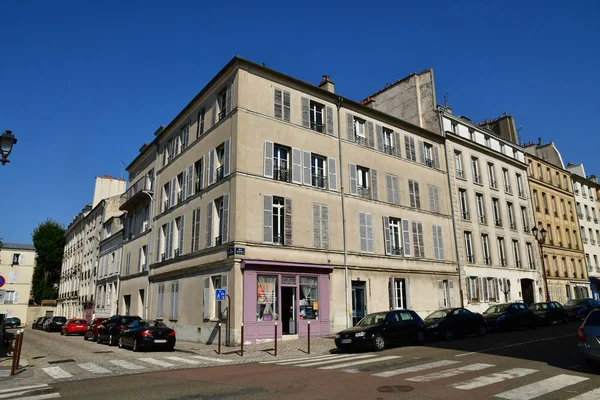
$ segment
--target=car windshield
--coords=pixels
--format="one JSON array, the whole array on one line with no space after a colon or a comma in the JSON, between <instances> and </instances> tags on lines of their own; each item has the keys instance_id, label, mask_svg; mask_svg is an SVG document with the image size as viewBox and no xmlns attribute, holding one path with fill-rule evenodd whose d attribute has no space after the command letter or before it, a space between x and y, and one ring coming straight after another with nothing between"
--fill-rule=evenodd
<instances>
[{"instance_id":1,"label":"car windshield","mask_svg":"<svg viewBox=\"0 0 600 400\"><path fill-rule=\"evenodd\" d=\"M164 328L168 328L163 322L155 320L149 320L147 321L140 321L139 324L140 327L145 327Z\"/></svg>"},{"instance_id":2,"label":"car windshield","mask_svg":"<svg viewBox=\"0 0 600 400\"><path fill-rule=\"evenodd\" d=\"M429 315L424 319L426 320L432 320L445 318L447 316L448 312L447 310L439 310Z\"/></svg>"},{"instance_id":3,"label":"car windshield","mask_svg":"<svg viewBox=\"0 0 600 400\"><path fill-rule=\"evenodd\" d=\"M64 322L62 323L66 322L66 317L55 317L52 319L56 322Z\"/></svg>"},{"instance_id":4,"label":"car windshield","mask_svg":"<svg viewBox=\"0 0 600 400\"><path fill-rule=\"evenodd\" d=\"M75 324L87 324L87 322L86 321L81 319L76 319L78 320L73 320L72 323Z\"/></svg>"},{"instance_id":5,"label":"car windshield","mask_svg":"<svg viewBox=\"0 0 600 400\"><path fill-rule=\"evenodd\" d=\"M487 309L484 313L485 314L493 314L506 312L510 305L508 304L502 304L500 305L492 306Z\"/></svg>"},{"instance_id":6,"label":"car windshield","mask_svg":"<svg viewBox=\"0 0 600 400\"><path fill-rule=\"evenodd\" d=\"M584 299L581 299L577 300L570 300L564 305L567 306L585 305L587 301Z\"/></svg>"},{"instance_id":7,"label":"car windshield","mask_svg":"<svg viewBox=\"0 0 600 400\"><path fill-rule=\"evenodd\" d=\"M363 318L357 325L358 326L376 325L379 324L383 323L387 314L388 313L377 313L373 314L370 314Z\"/></svg>"},{"instance_id":8,"label":"car windshield","mask_svg":"<svg viewBox=\"0 0 600 400\"><path fill-rule=\"evenodd\" d=\"M549 307L548 303L538 303L534 305L534 310L536 311L540 311L547 310Z\"/></svg>"}]
</instances>

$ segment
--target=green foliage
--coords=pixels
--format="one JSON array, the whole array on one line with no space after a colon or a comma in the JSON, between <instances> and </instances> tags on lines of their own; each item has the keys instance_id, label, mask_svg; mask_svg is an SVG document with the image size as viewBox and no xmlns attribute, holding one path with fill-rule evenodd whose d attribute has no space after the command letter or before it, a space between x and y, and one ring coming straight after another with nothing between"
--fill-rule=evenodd
<instances>
[{"instance_id":1,"label":"green foliage","mask_svg":"<svg viewBox=\"0 0 600 400\"><path fill-rule=\"evenodd\" d=\"M39 225L34 231L32 236L37 255L32 282L32 296L36 304L40 304L42 300L55 299L58 297L58 289L60 278L65 242L64 236L66 232L64 226L55 221L49 219Z\"/></svg>"}]
</instances>

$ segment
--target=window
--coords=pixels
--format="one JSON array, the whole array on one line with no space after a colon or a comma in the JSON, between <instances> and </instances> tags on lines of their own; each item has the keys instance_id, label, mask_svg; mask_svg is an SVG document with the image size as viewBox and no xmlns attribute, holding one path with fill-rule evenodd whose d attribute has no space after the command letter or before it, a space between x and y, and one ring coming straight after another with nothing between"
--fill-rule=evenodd
<instances>
[{"instance_id":1,"label":"window","mask_svg":"<svg viewBox=\"0 0 600 400\"><path fill-rule=\"evenodd\" d=\"M496 198L492 198L493 210L495 225L496 227L500 227L502 226L501 213L500 209L499 200Z\"/></svg>"},{"instance_id":2,"label":"window","mask_svg":"<svg viewBox=\"0 0 600 400\"><path fill-rule=\"evenodd\" d=\"M561 186L560 173L558 172L556 172L555 181L555 185L560 188Z\"/></svg>"},{"instance_id":3,"label":"window","mask_svg":"<svg viewBox=\"0 0 600 400\"><path fill-rule=\"evenodd\" d=\"M199 251L199 246L201 218L201 209L202 208L198 207L192 211L192 231L191 240L191 252Z\"/></svg>"},{"instance_id":4,"label":"window","mask_svg":"<svg viewBox=\"0 0 600 400\"><path fill-rule=\"evenodd\" d=\"M583 198L587 198L587 187L585 185L581 184L581 194Z\"/></svg>"},{"instance_id":5,"label":"window","mask_svg":"<svg viewBox=\"0 0 600 400\"><path fill-rule=\"evenodd\" d=\"M482 243L483 257L483 261L485 265L491 265L491 258L489 246L489 239L487 234L482 234L481 237Z\"/></svg>"},{"instance_id":6,"label":"window","mask_svg":"<svg viewBox=\"0 0 600 400\"><path fill-rule=\"evenodd\" d=\"M222 301L213 301L213 309L211 319L215 320L219 320L223 318L224 311L224 307L221 305ZM210 279L212 279L212 288L213 286L212 294L215 294L216 290L223 289L223 283L222 276L214 276ZM215 296L212 297L215 298Z\"/></svg>"},{"instance_id":7,"label":"window","mask_svg":"<svg viewBox=\"0 0 600 400\"><path fill-rule=\"evenodd\" d=\"M559 271L558 260L556 256L554 256L553 259L553 271L555 276L559 276ZM563 259L563 268L566 272L566 261L567 260ZM547 256L544 257L545 261L547 261Z\"/></svg>"},{"instance_id":8,"label":"window","mask_svg":"<svg viewBox=\"0 0 600 400\"><path fill-rule=\"evenodd\" d=\"M163 189L161 197L165 199L162 205L161 213L162 212L164 212L170 207L171 201L170 202L171 196L171 182L173 181L168 181L163 187Z\"/></svg>"},{"instance_id":9,"label":"window","mask_svg":"<svg viewBox=\"0 0 600 400\"><path fill-rule=\"evenodd\" d=\"M223 224L224 220L224 203L223 198L219 198L214 201L215 205L216 213L215 217L216 217L214 222L217 234L215 241L216 245L224 244L223 239L224 228Z\"/></svg>"},{"instance_id":10,"label":"window","mask_svg":"<svg viewBox=\"0 0 600 400\"><path fill-rule=\"evenodd\" d=\"M311 168L312 182L312 186L322 188L326 188L326 184L327 180L326 175L326 158L316 155L312 152L311 159Z\"/></svg>"},{"instance_id":11,"label":"window","mask_svg":"<svg viewBox=\"0 0 600 400\"><path fill-rule=\"evenodd\" d=\"M170 319L177 319L178 315L178 311L179 289L179 282L176 281L171 284L171 294L170 315Z\"/></svg>"},{"instance_id":12,"label":"window","mask_svg":"<svg viewBox=\"0 0 600 400\"><path fill-rule=\"evenodd\" d=\"M131 252L128 252L126 256L126 260L125 273L126 276L130 274L131 256Z\"/></svg>"},{"instance_id":13,"label":"window","mask_svg":"<svg viewBox=\"0 0 600 400\"><path fill-rule=\"evenodd\" d=\"M357 190L358 195L364 198L371 198L369 183L369 178L370 172L368 168L360 166L356 166Z\"/></svg>"},{"instance_id":14,"label":"window","mask_svg":"<svg viewBox=\"0 0 600 400\"><path fill-rule=\"evenodd\" d=\"M384 127L382 130L383 148L384 152L388 154L393 155L395 154L394 143L393 137L394 137L393 131Z\"/></svg>"},{"instance_id":15,"label":"window","mask_svg":"<svg viewBox=\"0 0 600 400\"><path fill-rule=\"evenodd\" d=\"M569 231L567 227L565 230L565 236L567 243L567 247L570 248L572 247L571 236Z\"/></svg>"},{"instance_id":16,"label":"window","mask_svg":"<svg viewBox=\"0 0 600 400\"><path fill-rule=\"evenodd\" d=\"M13 256L12 261L12 265L23 265L23 259L22 255L18 253L14 253Z\"/></svg>"},{"instance_id":17,"label":"window","mask_svg":"<svg viewBox=\"0 0 600 400\"><path fill-rule=\"evenodd\" d=\"M479 193L476 193L477 208L478 214L478 219L479 223L484 224L486 224L486 213L484 201L483 194Z\"/></svg>"},{"instance_id":18,"label":"window","mask_svg":"<svg viewBox=\"0 0 600 400\"><path fill-rule=\"evenodd\" d=\"M366 253L374 253L374 243L373 220L373 216L369 213L359 212L359 229L360 251Z\"/></svg>"},{"instance_id":19,"label":"window","mask_svg":"<svg viewBox=\"0 0 600 400\"><path fill-rule=\"evenodd\" d=\"M263 242L271 244L288 245L292 245L292 199L268 195L263 195ZM328 231L324 234L328 234Z\"/></svg>"},{"instance_id":20,"label":"window","mask_svg":"<svg viewBox=\"0 0 600 400\"><path fill-rule=\"evenodd\" d=\"M462 153L459 151L455 151L454 154L454 161L455 165L456 177L460 179L465 179L463 168L462 157Z\"/></svg>"},{"instance_id":21,"label":"window","mask_svg":"<svg viewBox=\"0 0 600 400\"><path fill-rule=\"evenodd\" d=\"M277 296L278 290L278 276L262 275L257 275L257 321L276 321L279 319L277 314L278 310Z\"/></svg>"},{"instance_id":22,"label":"window","mask_svg":"<svg viewBox=\"0 0 600 400\"><path fill-rule=\"evenodd\" d=\"M550 168L547 168L546 173L547 171L547 179L548 183L552 183L552 179L551 172Z\"/></svg>"},{"instance_id":23,"label":"window","mask_svg":"<svg viewBox=\"0 0 600 400\"><path fill-rule=\"evenodd\" d=\"M274 117L279 120L282 120L286 122L290 122L291 118L291 107L290 92L286 91L283 91L279 89L274 89Z\"/></svg>"},{"instance_id":24,"label":"window","mask_svg":"<svg viewBox=\"0 0 600 400\"><path fill-rule=\"evenodd\" d=\"M412 226L413 248L413 255L417 258L421 258L425 257L424 250L423 230L423 226L421 222L412 221Z\"/></svg>"},{"instance_id":25,"label":"window","mask_svg":"<svg viewBox=\"0 0 600 400\"><path fill-rule=\"evenodd\" d=\"M182 127L180 128L179 139L179 140L181 147L181 152L182 152L187 148L189 137L189 123L187 123Z\"/></svg>"},{"instance_id":26,"label":"window","mask_svg":"<svg viewBox=\"0 0 600 400\"><path fill-rule=\"evenodd\" d=\"M549 214L548 204L547 200L547 196L546 193L542 192L542 203L544 208L544 212L547 214Z\"/></svg>"},{"instance_id":27,"label":"window","mask_svg":"<svg viewBox=\"0 0 600 400\"><path fill-rule=\"evenodd\" d=\"M194 182L195 189L195 193L199 193L203 190L204 186L204 156L202 156L199 160L195 162L194 166L195 176L195 184Z\"/></svg>"},{"instance_id":28,"label":"window","mask_svg":"<svg viewBox=\"0 0 600 400\"><path fill-rule=\"evenodd\" d=\"M537 175L538 179L543 180L541 164L538 163L537 166Z\"/></svg>"},{"instance_id":29,"label":"window","mask_svg":"<svg viewBox=\"0 0 600 400\"><path fill-rule=\"evenodd\" d=\"M596 239L598 244L600 244L600 230L596 230Z\"/></svg>"},{"instance_id":30,"label":"window","mask_svg":"<svg viewBox=\"0 0 600 400\"><path fill-rule=\"evenodd\" d=\"M326 132L325 131L324 120L323 116L324 112L324 107L323 105L313 101L310 101L310 107L309 111L310 121L310 128L315 131L322 133ZM364 128L364 123L363 126ZM364 129L363 132L364 134Z\"/></svg>"},{"instance_id":31,"label":"window","mask_svg":"<svg viewBox=\"0 0 600 400\"><path fill-rule=\"evenodd\" d=\"M507 169L503 168L502 170L503 174L503 179L504 189L506 193L510 194L512 193L512 189L511 187L509 173Z\"/></svg>"},{"instance_id":32,"label":"window","mask_svg":"<svg viewBox=\"0 0 600 400\"><path fill-rule=\"evenodd\" d=\"M409 186L409 193L410 205L411 207L420 209L421 208L420 197L419 182L413 180L409 180L408 182Z\"/></svg>"},{"instance_id":33,"label":"window","mask_svg":"<svg viewBox=\"0 0 600 400\"><path fill-rule=\"evenodd\" d=\"M437 260L444 260L444 249L443 238L442 227L438 225L433 225L432 228L433 233L434 253L434 258Z\"/></svg>"},{"instance_id":34,"label":"window","mask_svg":"<svg viewBox=\"0 0 600 400\"><path fill-rule=\"evenodd\" d=\"M561 211L563 218L563 219L567 220L567 215L565 205L565 203L563 199L560 199L560 205Z\"/></svg>"},{"instance_id":35,"label":"window","mask_svg":"<svg viewBox=\"0 0 600 400\"><path fill-rule=\"evenodd\" d=\"M461 215L463 220L468 220L470 219L469 214L469 209L468 205L467 194L465 189L459 189L459 195L461 210Z\"/></svg>"},{"instance_id":36,"label":"window","mask_svg":"<svg viewBox=\"0 0 600 400\"><path fill-rule=\"evenodd\" d=\"M429 207L430 211L438 213L441 211L440 208L439 195L437 186L432 185L428 185L429 193Z\"/></svg>"},{"instance_id":37,"label":"window","mask_svg":"<svg viewBox=\"0 0 600 400\"><path fill-rule=\"evenodd\" d=\"M515 230L516 230L516 223L514 213L514 208L512 203L508 202L507 203L507 208L508 212L509 224L510 229Z\"/></svg>"},{"instance_id":38,"label":"window","mask_svg":"<svg viewBox=\"0 0 600 400\"><path fill-rule=\"evenodd\" d=\"M592 216L595 223L598 223L598 219L596 211L597 210L593 207L591 207Z\"/></svg>"},{"instance_id":39,"label":"window","mask_svg":"<svg viewBox=\"0 0 600 400\"><path fill-rule=\"evenodd\" d=\"M175 224L176 232L174 232L174 246L178 246L174 250L174 257L181 256L183 254L184 226L184 216L175 219Z\"/></svg>"},{"instance_id":40,"label":"window","mask_svg":"<svg viewBox=\"0 0 600 400\"><path fill-rule=\"evenodd\" d=\"M526 197L525 196L525 195L522 176L520 174L516 174L517 187L518 191L518 196L522 198Z\"/></svg>"},{"instance_id":41,"label":"window","mask_svg":"<svg viewBox=\"0 0 600 400\"><path fill-rule=\"evenodd\" d=\"M479 279L476 277L468 277L467 280L468 297L470 302L478 302L479 300Z\"/></svg>"},{"instance_id":42,"label":"window","mask_svg":"<svg viewBox=\"0 0 600 400\"><path fill-rule=\"evenodd\" d=\"M408 160L416 162L417 161L416 156L416 149L415 142L414 138L406 135L404 137L405 143L405 147L406 157Z\"/></svg>"},{"instance_id":43,"label":"window","mask_svg":"<svg viewBox=\"0 0 600 400\"><path fill-rule=\"evenodd\" d=\"M558 217L558 211L556 203L556 199L555 196L551 196L551 202L553 213L555 217Z\"/></svg>"},{"instance_id":44,"label":"window","mask_svg":"<svg viewBox=\"0 0 600 400\"><path fill-rule=\"evenodd\" d=\"M594 260L594 263L596 271L598 271L600 268L599 262L598 260L598 256L596 255L593 256Z\"/></svg>"},{"instance_id":45,"label":"window","mask_svg":"<svg viewBox=\"0 0 600 400\"><path fill-rule=\"evenodd\" d=\"M403 243L402 238L402 221L397 218L389 217L389 255L403 255L402 247Z\"/></svg>"},{"instance_id":46,"label":"window","mask_svg":"<svg viewBox=\"0 0 600 400\"><path fill-rule=\"evenodd\" d=\"M569 187L567 177L566 175L563 175L563 185L566 190L569 190Z\"/></svg>"},{"instance_id":47,"label":"window","mask_svg":"<svg viewBox=\"0 0 600 400\"><path fill-rule=\"evenodd\" d=\"M283 237L284 229L284 221L285 217L284 204L284 199L279 197L273 197L273 211L272 215L273 223L273 244L284 244L284 235Z\"/></svg>"},{"instance_id":48,"label":"window","mask_svg":"<svg viewBox=\"0 0 600 400\"><path fill-rule=\"evenodd\" d=\"M507 264L505 249L505 245L504 238L502 237L498 237L498 248L500 260L499 259L501 267L502 266L506 266Z\"/></svg>"},{"instance_id":49,"label":"window","mask_svg":"<svg viewBox=\"0 0 600 400\"><path fill-rule=\"evenodd\" d=\"M473 243L472 242L472 233L470 232L464 232L465 247L466 253L466 258L468 263L474 263Z\"/></svg>"},{"instance_id":50,"label":"window","mask_svg":"<svg viewBox=\"0 0 600 400\"><path fill-rule=\"evenodd\" d=\"M224 144L222 144L215 148L216 160L215 158L216 176L216 182L217 182L221 181L224 177L224 170L225 148Z\"/></svg>"},{"instance_id":51,"label":"window","mask_svg":"<svg viewBox=\"0 0 600 400\"><path fill-rule=\"evenodd\" d=\"M489 136L485 135L484 138L485 142L485 146L487 147L491 147L491 140Z\"/></svg>"},{"instance_id":52,"label":"window","mask_svg":"<svg viewBox=\"0 0 600 400\"><path fill-rule=\"evenodd\" d=\"M587 253L586 252L585 257L586 264L588 271L592 272L592 267L590 259L590 255Z\"/></svg>"},{"instance_id":53,"label":"window","mask_svg":"<svg viewBox=\"0 0 600 400\"><path fill-rule=\"evenodd\" d=\"M558 225L556 228L556 237L558 246L562 246L562 234L561 229Z\"/></svg>"},{"instance_id":54,"label":"window","mask_svg":"<svg viewBox=\"0 0 600 400\"><path fill-rule=\"evenodd\" d=\"M497 187L496 179L495 174L495 168L493 164L492 163L488 163L488 172L490 188L496 189Z\"/></svg>"},{"instance_id":55,"label":"window","mask_svg":"<svg viewBox=\"0 0 600 400\"><path fill-rule=\"evenodd\" d=\"M520 253L519 244L518 240L512 240L513 251L513 255L516 267L519 268L521 267Z\"/></svg>"},{"instance_id":56,"label":"window","mask_svg":"<svg viewBox=\"0 0 600 400\"><path fill-rule=\"evenodd\" d=\"M147 257L148 255L147 250L147 246L145 245L140 248L140 250L139 271L146 271L148 266L148 262Z\"/></svg>"},{"instance_id":57,"label":"window","mask_svg":"<svg viewBox=\"0 0 600 400\"><path fill-rule=\"evenodd\" d=\"M205 125L205 107L202 107L199 111L197 117L197 129L196 138L199 138L203 133L204 135Z\"/></svg>"},{"instance_id":58,"label":"window","mask_svg":"<svg viewBox=\"0 0 600 400\"><path fill-rule=\"evenodd\" d=\"M330 244L329 237L329 215L328 206L321 204L313 203L312 207L313 211L313 246L316 248L325 249L329 249Z\"/></svg>"},{"instance_id":59,"label":"window","mask_svg":"<svg viewBox=\"0 0 600 400\"><path fill-rule=\"evenodd\" d=\"M528 214L527 209L525 206L521 206L521 215L523 228L524 232L529 232Z\"/></svg>"},{"instance_id":60,"label":"window","mask_svg":"<svg viewBox=\"0 0 600 400\"><path fill-rule=\"evenodd\" d=\"M216 122L222 120L227 114L227 102L228 92L227 88L224 88L217 96L218 116L218 120L214 122Z\"/></svg>"},{"instance_id":61,"label":"window","mask_svg":"<svg viewBox=\"0 0 600 400\"><path fill-rule=\"evenodd\" d=\"M396 175L386 174L386 180L387 200L389 203L396 204L400 204L399 189L398 182L398 178ZM439 205L439 198L438 200L438 207Z\"/></svg>"},{"instance_id":62,"label":"window","mask_svg":"<svg viewBox=\"0 0 600 400\"><path fill-rule=\"evenodd\" d=\"M476 140L476 138L475 131L471 129L469 129L469 134L470 140L475 142Z\"/></svg>"},{"instance_id":63,"label":"window","mask_svg":"<svg viewBox=\"0 0 600 400\"><path fill-rule=\"evenodd\" d=\"M399 278L390 278L390 304L392 309L404 309L408 308L407 301L407 283L405 279Z\"/></svg>"},{"instance_id":64,"label":"window","mask_svg":"<svg viewBox=\"0 0 600 400\"><path fill-rule=\"evenodd\" d=\"M307 277L299 276L300 286L300 298L299 311L300 319L309 320L317 320L319 311L318 303L319 299L318 292L318 277Z\"/></svg>"},{"instance_id":65,"label":"window","mask_svg":"<svg viewBox=\"0 0 600 400\"><path fill-rule=\"evenodd\" d=\"M434 168L436 167L433 145L428 143L423 143L423 162L426 166Z\"/></svg>"},{"instance_id":66,"label":"window","mask_svg":"<svg viewBox=\"0 0 600 400\"><path fill-rule=\"evenodd\" d=\"M552 228L552 227L549 223L546 228L547 232L547 237L550 245L554 245L553 235Z\"/></svg>"},{"instance_id":67,"label":"window","mask_svg":"<svg viewBox=\"0 0 600 400\"><path fill-rule=\"evenodd\" d=\"M472 165L473 181L476 183L481 183L481 179L479 171L479 163L477 158L476 157L472 157L471 161Z\"/></svg>"},{"instance_id":68,"label":"window","mask_svg":"<svg viewBox=\"0 0 600 400\"><path fill-rule=\"evenodd\" d=\"M177 175L176 180L177 184L176 195L177 200L176 203L177 204L181 203L184 199L185 191L185 186L186 180L184 177L183 173L181 173Z\"/></svg>"}]
</instances>

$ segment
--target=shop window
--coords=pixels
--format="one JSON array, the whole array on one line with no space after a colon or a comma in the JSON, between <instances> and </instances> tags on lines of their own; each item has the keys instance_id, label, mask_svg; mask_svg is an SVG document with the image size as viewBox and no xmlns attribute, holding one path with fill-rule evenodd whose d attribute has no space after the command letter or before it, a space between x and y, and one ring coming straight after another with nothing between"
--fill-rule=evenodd
<instances>
[{"instance_id":1,"label":"shop window","mask_svg":"<svg viewBox=\"0 0 600 400\"><path fill-rule=\"evenodd\" d=\"M300 319L310 320L314 320L318 319L319 306L318 299L318 277L300 277Z\"/></svg>"},{"instance_id":2,"label":"shop window","mask_svg":"<svg viewBox=\"0 0 600 400\"><path fill-rule=\"evenodd\" d=\"M278 287L277 276L263 275L257 275L257 321L278 321L278 308L277 299Z\"/></svg>"}]
</instances>

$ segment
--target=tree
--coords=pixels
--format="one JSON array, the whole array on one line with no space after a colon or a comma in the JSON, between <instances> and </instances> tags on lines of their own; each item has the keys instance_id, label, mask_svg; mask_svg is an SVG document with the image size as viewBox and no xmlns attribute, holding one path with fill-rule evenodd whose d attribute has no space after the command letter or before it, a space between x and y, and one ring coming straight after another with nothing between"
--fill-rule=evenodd
<instances>
[{"instance_id":1,"label":"tree","mask_svg":"<svg viewBox=\"0 0 600 400\"><path fill-rule=\"evenodd\" d=\"M32 236L35 249L37 254L36 259L32 282L32 296L36 304L40 304L42 300L57 298L65 243L65 229L63 225L55 221L49 219L39 225L34 231Z\"/></svg>"}]
</instances>

